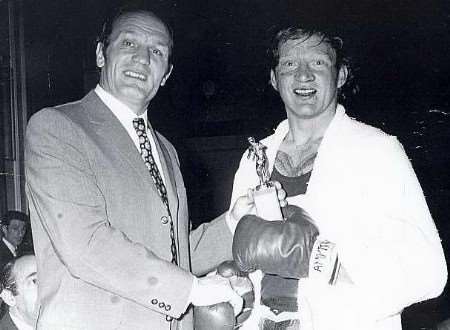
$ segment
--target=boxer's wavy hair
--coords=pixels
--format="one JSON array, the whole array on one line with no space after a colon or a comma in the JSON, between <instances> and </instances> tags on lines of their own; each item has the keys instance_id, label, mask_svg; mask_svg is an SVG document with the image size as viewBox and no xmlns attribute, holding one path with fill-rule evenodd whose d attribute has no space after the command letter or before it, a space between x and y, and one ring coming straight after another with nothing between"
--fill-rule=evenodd
<instances>
[{"instance_id":1,"label":"boxer's wavy hair","mask_svg":"<svg viewBox=\"0 0 450 330\"><path fill-rule=\"evenodd\" d=\"M19 295L18 294L17 287L15 280L15 278L13 272L15 264L16 259L14 259L5 264L4 266L0 271L0 293L4 290L9 290L15 296Z\"/></svg>"},{"instance_id":2,"label":"boxer's wavy hair","mask_svg":"<svg viewBox=\"0 0 450 330\"><path fill-rule=\"evenodd\" d=\"M96 39L96 44L101 43L103 46L103 54L106 59L106 50L110 43L110 39L113 29L115 23L121 18L129 14L136 13L146 14L151 16L161 21L168 29L170 38L169 43L169 49L168 60L169 68L172 63L173 47L173 31L171 27L168 23L164 21L152 11L144 9L140 7L134 7L122 7L116 10L111 14L104 20L102 25L101 30Z\"/></svg>"},{"instance_id":3,"label":"boxer's wavy hair","mask_svg":"<svg viewBox=\"0 0 450 330\"><path fill-rule=\"evenodd\" d=\"M339 36L325 30L320 30L315 28L303 27L296 27L292 26L280 30L273 38L268 52L270 64L270 69L275 70L279 63L281 46L286 42L290 40L301 40L303 42L314 36L321 38L318 44L324 43L330 46L333 50L335 54L335 66L337 70L345 66L348 72L346 82L339 90L339 96L345 99L348 95L346 94L353 94L357 92L358 87L354 85L354 72L351 59L345 51L343 39ZM350 93L344 91L344 85L346 90L350 90Z\"/></svg>"}]
</instances>

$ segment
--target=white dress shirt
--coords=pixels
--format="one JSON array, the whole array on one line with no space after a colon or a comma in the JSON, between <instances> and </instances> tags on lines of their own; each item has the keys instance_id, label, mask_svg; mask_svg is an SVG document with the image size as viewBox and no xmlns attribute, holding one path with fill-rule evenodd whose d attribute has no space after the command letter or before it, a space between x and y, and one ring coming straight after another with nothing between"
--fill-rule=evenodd
<instances>
[{"instance_id":1,"label":"white dress shirt","mask_svg":"<svg viewBox=\"0 0 450 330\"><path fill-rule=\"evenodd\" d=\"M148 130L147 115L147 109L142 115L138 116L127 106L112 95L104 90L100 85L97 85L95 89L96 93L103 102L112 112L126 130L133 141L135 145L139 152L141 151L138 136L134 127L133 126L133 119L138 118L142 118L146 126L146 130L149 141L151 146L152 152L153 157L157 165L162 178L165 184L165 179L164 174L162 170L160 158L157 150L153 136Z\"/></svg>"},{"instance_id":2,"label":"white dress shirt","mask_svg":"<svg viewBox=\"0 0 450 330\"><path fill-rule=\"evenodd\" d=\"M3 237L2 239L5 244L11 252L12 253L14 257L18 257L17 256L16 248L7 240Z\"/></svg>"}]
</instances>

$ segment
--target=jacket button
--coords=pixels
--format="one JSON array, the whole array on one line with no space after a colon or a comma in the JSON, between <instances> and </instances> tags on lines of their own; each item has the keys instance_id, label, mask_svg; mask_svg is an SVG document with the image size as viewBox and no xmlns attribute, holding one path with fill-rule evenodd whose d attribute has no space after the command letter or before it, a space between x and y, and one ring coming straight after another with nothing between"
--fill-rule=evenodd
<instances>
[{"instance_id":1,"label":"jacket button","mask_svg":"<svg viewBox=\"0 0 450 330\"><path fill-rule=\"evenodd\" d=\"M161 223L165 225L166 224L170 221L169 220L167 216L162 216L161 219Z\"/></svg>"},{"instance_id":2,"label":"jacket button","mask_svg":"<svg viewBox=\"0 0 450 330\"><path fill-rule=\"evenodd\" d=\"M165 303L164 302L160 302L158 306L161 308L164 308L165 307Z\"/></svg>"},{"instance_id":3,"label":"jacket button","mask_svg":"<svg viewBox=\"0 0 450 330\"><path fill-rule=\"evenodd\" d=\"M173 319L173 317L166 315L165 319L167 320L165 321L171 322Z\"/></svg>"},{"instance_id":4,"label":"jacket button","mask_svg":"<svg viewBox=\"0 0 450 330\"><path fill-rule=\"evenodd\" d=\"M171 305L166 305L165 308L166 311L170 311L171 309Z\"/></svg>"},{"instance_id":5,"label":"jacket button","mask_svg":"<svg viewBox=\"0 0 450 330\"><path fill-rule=\"evenodd\" d=\"M151 302L154 306L155 305L158 303L158 300L156 299L152 299Z\"/></svg>"}]
</instances>

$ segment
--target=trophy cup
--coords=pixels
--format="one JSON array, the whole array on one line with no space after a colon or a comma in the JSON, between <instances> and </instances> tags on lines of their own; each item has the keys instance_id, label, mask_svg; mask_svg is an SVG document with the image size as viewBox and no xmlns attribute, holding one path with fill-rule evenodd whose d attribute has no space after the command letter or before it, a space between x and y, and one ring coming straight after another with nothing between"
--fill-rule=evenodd
<instances>
[{"instance_id":1,"label":"trophy cup","mask_svg":"<svg viewBox=\"0 0 450 330\"><path fill-rule=\"evenodd\" d=\"M253 137L249 137L248 141L250 144L249 150L247 158L250 159L256 160L256 172L259 178L260 184L253 189L256 212L258 216L266 220L272 221L283 220L276 189L274 185L270 180L270 175L268 169L268 159L265 150L268 148L258 141L258 143Z\"/></svg>"}]
</instances>

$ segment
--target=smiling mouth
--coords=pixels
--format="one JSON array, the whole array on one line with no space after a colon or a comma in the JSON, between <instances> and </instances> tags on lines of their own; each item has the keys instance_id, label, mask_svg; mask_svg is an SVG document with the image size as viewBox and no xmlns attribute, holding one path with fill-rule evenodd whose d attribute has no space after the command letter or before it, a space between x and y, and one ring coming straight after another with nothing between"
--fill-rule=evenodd
<instances>
[{"instance_id":1,"label":"smiling mouth","mask_svg":"<svg viewBox=\"0 0 450 330\"><path fill-rule=\"evenodd\" d=\"M293 90L294 94L295 94L302 97L309 97L315 95L317 92L317 90L312 88L296 88Z\"/></svg>"},{"instance_id":2,"label":"smiling mouth","mask_svg":"<svg viewBox=\"0 0 450 330\"><path fill-rule=\"evenodd\" d=\"M147 75L133 71L130 71L128 70L124 72L124 75L128 77L134 78L142 81L146 81L147 79Z\"/></svg>"}]
</instances>

